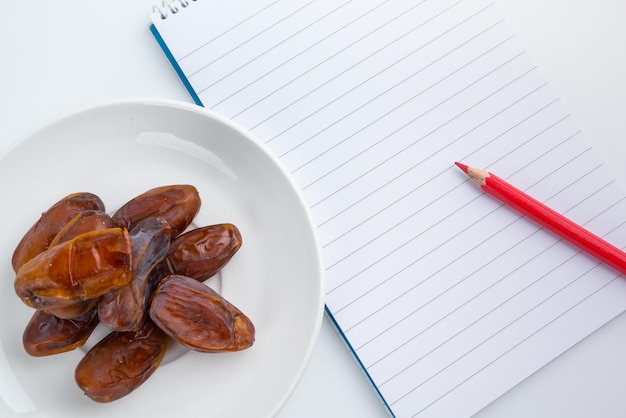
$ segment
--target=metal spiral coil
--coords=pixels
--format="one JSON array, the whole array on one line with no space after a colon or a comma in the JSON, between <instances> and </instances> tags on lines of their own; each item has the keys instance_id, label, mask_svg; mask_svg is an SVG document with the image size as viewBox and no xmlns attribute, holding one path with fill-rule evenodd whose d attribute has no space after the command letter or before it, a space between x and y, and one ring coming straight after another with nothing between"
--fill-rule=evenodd
<instances>
[{"instance_id":1,"label":"metal spiral coil","mask_svg":"<svg viewBox=\"0 0 626 418\"><path fill-rule=\"evenodd\" d=\"M167 19L168 16L173 15L179 12L179 8L185 8L189 5L189 1L194 2L198 0L163 0L160 4L155 4L152 9L153 13L157 13L161 19Z\"/></svg>"}]
</instances>

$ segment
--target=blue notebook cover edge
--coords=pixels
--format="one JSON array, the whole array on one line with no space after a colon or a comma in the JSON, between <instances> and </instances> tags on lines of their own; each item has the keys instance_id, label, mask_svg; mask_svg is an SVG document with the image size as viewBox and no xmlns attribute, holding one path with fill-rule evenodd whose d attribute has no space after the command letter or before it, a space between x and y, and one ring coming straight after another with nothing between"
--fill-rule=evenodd
<instances>
[{"instance_id":1,"label":"blue notebook cover edge","mask_svg":"<svg viewBox=\"0 0 626 418\"><path fill-rule=\"evenodd\" d=\"M324 307L326 314L341 337L346 345L349 349L353 357L358 363L361 369L364 373L372 386L387 409L391 416L396 417L392 410L390 406L385 399L369 373L364 365L346 336L330 311L326 304Z\"/></svg>"},{"instance_id":2,"label":"blue notebook cover edge","mask_svg":"<svg viewBox=\"0 0 626 418\"><path fill-rule=\"evenodd\" d=\"M155 25L151 23L150 30L159 45L175 71L190 95L196 105L203 106L202 102L194 90L180 67L158 31Z\"/></svg>"}]
</instances>

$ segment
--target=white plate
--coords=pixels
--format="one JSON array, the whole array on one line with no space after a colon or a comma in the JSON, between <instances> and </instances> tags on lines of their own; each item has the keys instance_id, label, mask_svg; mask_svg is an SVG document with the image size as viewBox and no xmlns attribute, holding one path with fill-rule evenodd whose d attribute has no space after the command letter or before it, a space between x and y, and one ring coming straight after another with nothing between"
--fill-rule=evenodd
<instances>
[{"instance_id":1,"label":"white plate","mask_svg":"<svg viewBox=\"0 0 626 418\"><path fill-rule=\"evenodd\" d=\"M322 273L319 248L314 227L301 195L280 163L252 136L229 121L205 109L183 103L149 100L115 103L85 110L62 119L34 133L0 157L0 217L2 221L0 247L0 416L90 417L133 416L228 417L261 417L275 414L293 390L308 361L320 328L323 312ZM10 260L15 245L42 212L63 196L78 191L88 191L99 195L111 211L138 194L156 186L179 183L194 184L204 202L195 222L198 226L224 222L234 223L242 232L243 246L223 271L216 285L225 297L249 316L256 326L256 341L252 348L238 353L206 354L174 349L154 375L130 395L109 404L97 404L83 395L74 382L74 369L87 348L49 357L34 358L27 355L22 346L22 332L33 311L20 302L14 292ZM87 342L90 347L103 334L100 330Z\"/></svg>"}]
</instances>

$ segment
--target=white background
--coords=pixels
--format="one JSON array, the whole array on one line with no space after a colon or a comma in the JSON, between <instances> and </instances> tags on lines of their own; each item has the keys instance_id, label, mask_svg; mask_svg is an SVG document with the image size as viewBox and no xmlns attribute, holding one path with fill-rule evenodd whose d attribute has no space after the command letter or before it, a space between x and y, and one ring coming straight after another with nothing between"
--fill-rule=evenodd
<instances>
[{"instance_id":1,"label":"white background","mask_svg":"<svg viewBox=\"0 0 626 418\"><path fill-rule=\"evenodd\" d=\"M29 132L59 117L84 107L121 99L149 97L191 101L148 30L149 16L154 0L111 2L84 0L26 0L12 1L2 0L0 6L0 154ZM626 3L622 0L496 0L521 44L525 46L569 112L619 180L626 185ZM622 314L479 413L478 417L624 417L626 412L626 315ZM299 385L280 413L278 417L386 417L386 412L329 322L325 320L311 362Z\"/></svg>"}]
</instances>

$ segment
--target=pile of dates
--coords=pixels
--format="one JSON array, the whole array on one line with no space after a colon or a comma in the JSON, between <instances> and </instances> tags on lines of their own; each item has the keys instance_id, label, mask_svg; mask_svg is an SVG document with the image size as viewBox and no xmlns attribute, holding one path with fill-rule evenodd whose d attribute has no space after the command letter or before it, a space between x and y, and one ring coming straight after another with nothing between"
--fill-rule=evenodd
<instances>
[{"instance_id":1,"label":"pile of dates","mask_svg":"<svg viewBox=\"0 0 626 418\"><path fill-rule=\"evenodd\" d=\"M99 323L112 331L88 351L75 370L75 381L87 396L97 402L111 402L129 394L146 380L159 366L171 341L176 341L193 350L204 352L239 351L250 347L254 343L255 329L249 318L203 282L228 263L241 246L241 234L233 224L220 224L195 228L191 226L201 204L198 192L192 185L170 185L152 189L130 200L111 215L107 215L103 201L93 193L76 193L65 197L49 208L27 232L14 251L11 264L16 273L14 288L21 300L35 311L23 334L23 344L27 353L34 356L46 356L69 351L83 345Z\"/></svg>"}]
</instances>

